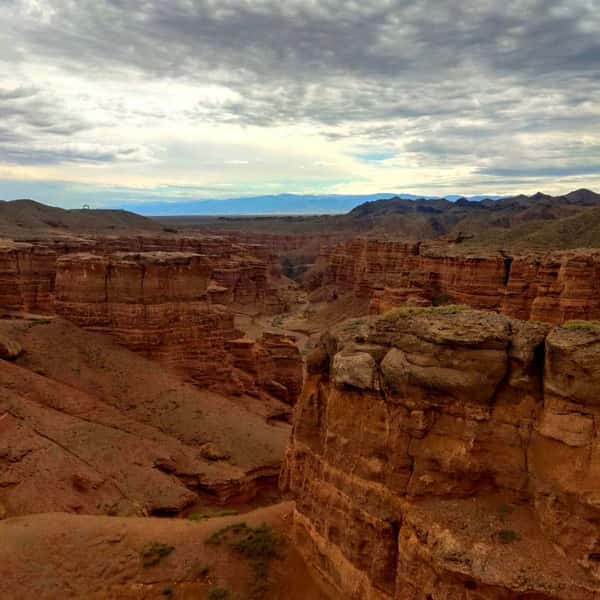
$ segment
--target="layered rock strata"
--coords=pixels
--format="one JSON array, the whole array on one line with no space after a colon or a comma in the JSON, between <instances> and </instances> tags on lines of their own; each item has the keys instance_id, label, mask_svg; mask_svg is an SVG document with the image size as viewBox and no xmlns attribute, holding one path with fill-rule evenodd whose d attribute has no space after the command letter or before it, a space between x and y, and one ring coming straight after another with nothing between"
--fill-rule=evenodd
<instances>
[{"instance_id":1,"label":"layered rock strata","mask_svg":"<svg viewBox=\"0 0 600 600\"><path fill-rule=\"evenodd\" d=\"M323 337L320 346L308 357L308 379L296 409L294 429L282 476L282 486L296 497L295 539L310 564L346 598L360 600L447 600L554 599L589 600L600 597L600 469L599 444L600 330L592 325L564 328L514 320L489 312L442 308L438 309L399 309L384 316L348 321Z\"/></svg>"},{"instance_id":2,"label":"layered rock strata","mask_svg":"<svg viewBox=\"0 0 600 600\"><path fill-rule=\"evenodd\" d=\"M286 308L286 300L279 292L278 285L281 278L276 258L268 248L255 244L235 243L226 237L209 235L191 236L150 236L75 238L60 240L33 240L29 242L14 242L10 240L0 240L0 309L7 311L21 311L53 314L54 310L54 297L57 262L61 257L76 253L89 253L106 257L125 252L179 252L201 254L210 260L210 274L215 302L230 305L254 305L267 312L277 312Z\"/></svg>"},{"instance_id":3,"label":"layered rock strata","mask_svg":"<svg viewBox=\"0 0 600 600\"><path fill-rule=\"evenodd\" d=\"M342 291L350 291L357 295L371 298L371 312L375 314L406 304L421 306L445 303L463 303L476 308L495 310L512 317L556 323L577 319L591 320L600 318L600 252L591 250L555 252L542 255L508 255L504 253L477 255L457 253L450 243L407 243L366 238L356 238L339 245L318 261L318 270L308 274L307 279L310 286L331 286Z\"/></svg>"},{"instance_id":4,"label":"layered rock strata","mask_svg":"<svg viewBox=\"0 0 600 600\"><path fill-rule=\"evenodd\" d=\"M185 373L198 385L216 387L223 392L259 394L263 392L289 404L294 404L302 388L302 358L292 339L275 334L264 334L259 340L246 342L234 325L234 314L224 306L215 303L214 270L207 256L187 252L144 252L140 253L114 253L108 256L89 254L73 254L58 259L55 287L55 309L58 314L86 329L110 334L120 343L130 349Z\"/></svg>"},{"instance_id":5,"label":"layered rock strata","mask_svg":"<svg viewBox=\"0 0 600 600\"><path fill-rule=\"evenodd\" d=\"M59 314L87 329L109 333L125 346L150 358L186 372L200 385L209 385L226 379L231 367L225 343L239 335L234 327L232 314L208 303L207 292L211 267L205 256L191 253L168 253L155 252L135 254L119 253L108 257L91 254L66 256L58 260L57 265L55 310Z\"/></svg>"}]
</instances>

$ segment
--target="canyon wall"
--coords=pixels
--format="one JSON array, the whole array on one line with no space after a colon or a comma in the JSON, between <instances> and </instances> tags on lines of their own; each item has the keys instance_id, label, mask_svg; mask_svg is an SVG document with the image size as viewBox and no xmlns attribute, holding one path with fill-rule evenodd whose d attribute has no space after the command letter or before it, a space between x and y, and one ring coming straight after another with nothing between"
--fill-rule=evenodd
<instances>
[{"instance_id":1,"label":"canyon wall","mask_svg":"<svg viewBox=\"0 0 600 600\"><path fill-rule=\"evenodd\" d=\"M442 303L466 304L475 308L488 309L518 318L555 323L578 319L591 320L600 318L600 252L591 250L555 252L542 255L530 254L512 256L504 253L491 253L484 255L471 255L458 251L452 244L436 242L426 243L410 243L364 238L356 238L336 246L317 262L317 268L306 278L310 287L331 286L341 291L350 291L360 296L371 298L371 312L376 314L404 304L420 306Z\"/></svg>"},{"instance_id":2,"label":"canyon wall","mask_svg":"<svg viewBox=\"0 0 600 600\"><path fill-rule=\"evenodd\" d=\"M265 334L257 341L239 340L241 332L235 329L233 313L224 306L215 303L210 279L215 273L207 256L189 252L155 252L123 253L115 252L107 256L92 254L70 254L57 260L54 307L57 313L83 328L109 334L127 348L183 372L197 384L232 393L250 392L256 395L262 390L290 404L295 402L302 386L302 361L296 344L283 336ZM243 362L231 348L247 347L249 359Z\"/></svg>"},{"instance_id":3,"label":"canyon wall","mask_svg":"<svg viewBox=\"0 0 600 600\"><path fill-rule=\"evenodd\" d=\"M10 240L0 240L0 309L7 311L22 311L52 314L54 310L54 294L57 262L61 257L76 253L91 253L105 257L124 252L184 252L201 254L210 259L211 291L217 303L230 305L255 306L262 312L276 313L285 310L288 301L280 288L284 287L276 257L267 247L256 244L235 243L227 237L210 235L190 236L150 236L73 238L58 240L33 240L29 242L14 242Z\"/></svg>"},{"instance_id":4,"label":"canyon wall","mask_svg":"<svg viewBox=\"0 0 600 600\"><path fill-rule=\"evenodd\" d=\"M335 328L307 358L308 379L296 409L293 434L281 480L283 488L295 496L295 539L309 563L348 600L540 600L555 599L586 600L600 597L600 400L600 330L592 324L551 328L546 324L514 320L498 314L451 307L420 309L398 309L383 316L349 321Z\"/></svg>"}]
</instances>

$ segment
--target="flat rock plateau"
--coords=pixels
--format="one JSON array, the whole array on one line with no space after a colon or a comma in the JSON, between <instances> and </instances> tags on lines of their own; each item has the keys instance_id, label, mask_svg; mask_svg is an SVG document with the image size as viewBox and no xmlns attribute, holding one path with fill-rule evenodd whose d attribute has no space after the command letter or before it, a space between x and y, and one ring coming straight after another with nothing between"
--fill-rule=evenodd
<instances>
[{"instance_id":1,"label":"flat rock plateau","mask_svg":"<svg viewBox=\"0 0 600 600\"><path fill-rule=\"evenodd\" d=\"M21 599L89 598L246 600L591 600L600 598L600 231L600 197L585 189L556 198L542 194L476 202L390 199L363 204L346 215L329 217L185 218L149 219L123 211L63 211L26 200L0 204L0 596Z\"/></svg>"}]
</instances>

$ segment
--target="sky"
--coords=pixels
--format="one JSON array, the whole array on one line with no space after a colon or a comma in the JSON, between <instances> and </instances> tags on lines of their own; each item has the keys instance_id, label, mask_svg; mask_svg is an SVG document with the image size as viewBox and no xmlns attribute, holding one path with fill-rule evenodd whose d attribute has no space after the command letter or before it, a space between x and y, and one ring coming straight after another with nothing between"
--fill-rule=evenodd
<instances>
[{"instance_id":1,"label":"sky","mask_svg":"<svg viewBox=\"0 0 600 600\"><path fill-rule=\"evenodd\" d=\"M411 0L0 0L0 199L27 197L66 207L108 207L160 199L171 201L284 193L363 194L388 191L424 194L560 193L581 187L600 190L600 0Z\"/></svg>"}]
</instances>

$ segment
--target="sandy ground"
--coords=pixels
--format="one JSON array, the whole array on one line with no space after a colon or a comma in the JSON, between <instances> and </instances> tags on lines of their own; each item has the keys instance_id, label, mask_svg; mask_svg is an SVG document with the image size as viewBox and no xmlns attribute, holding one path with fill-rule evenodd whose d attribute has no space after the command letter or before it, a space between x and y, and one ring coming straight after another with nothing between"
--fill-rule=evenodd
<instances>
[{"instance_id":1,"label":"sandy ground","mask_svg":"<svg viewBox=\"0 0 600 600\"><path fill-rule=\"evenodd\" d=\"M239 516L215 518L199 522L177 519L99 517L56 513L13 518L0 522L0 565L1 597L22 600L55 600L64 598L107 599L151 599L168 598L196 600L218 598L233 600L260 598L267 600L325 600L329 597L316 584L289 540L291 521L292 503L283 503ZM278 557L269 562L266 575L260 577L259 591L251 560L226 544L212 545L205 542L213 533L241 521L254 528L267 523L280 541L277 545ZM144 552L154 544L163 544L173 549L154 565L144 566ZM224 590L226 595L218 596L216 589Z\"/></svg>"}]
</instances>

